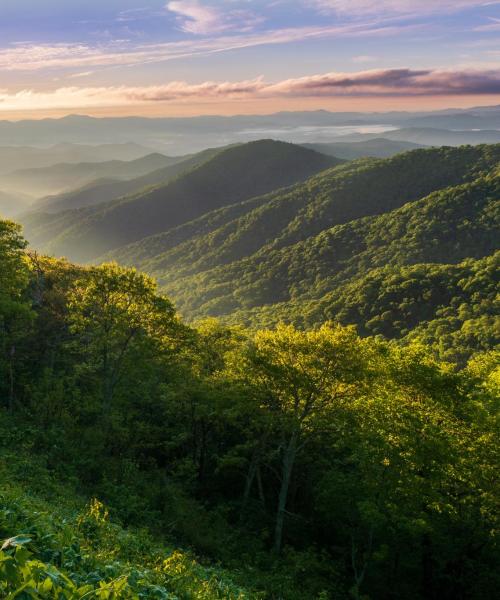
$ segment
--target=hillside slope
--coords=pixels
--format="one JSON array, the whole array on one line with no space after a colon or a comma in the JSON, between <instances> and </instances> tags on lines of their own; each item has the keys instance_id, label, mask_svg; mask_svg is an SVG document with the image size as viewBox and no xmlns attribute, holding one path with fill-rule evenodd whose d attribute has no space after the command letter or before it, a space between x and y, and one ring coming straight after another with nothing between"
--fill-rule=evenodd
<instances>
[{"instance_id":1,"label":"hillside slope","mask_svg":"<svg viewBox=\"0 0 500 600\"><path fill-rule=\"evenodd\" d=\"M413 264L427 262L442 262L455 263L469 257L478 258L489 255L498 247L500 184L500 177L496 176L446 189L382 215L358 219L332 227L297 243L281 247L266 246L253 255L225 264L217 264L206 270L195 271L200 263L178 262L159 279L177 301L180 309L202 314L206 310L227 313L235 309L286 300L303 295L318 298L346 281L363 275L371 269L388 265ZM199 292L195 299L190 297L181 290L193 289L194 284Z\"/></svg>"},{"instance_id":2,"label":"hillside slope","mask_svg":"<svg viewBox=\"0 0 500 600\"><path fill-rule=\"evenodd\" d=\"M289 326L254 332L208 319L194 328L182 322L169 299L158 292L156 282L143 273L113 264L86 267L24 251L26 244L15 222L0 221L0 416L0 595L1 599L88 600L314 600L387 597L387 581L393 582L390 600L487 600L498 592L498 446L497 442L498 352L480 352L464 368L438 363L431 353L439 349L359 337L353 328L330 323L306 331ZM366 295L365 313L375 312L381 326L399 325L382 312L387 304L404 311L408 289L422 294L409 312L428 311L428 294L441 284L443 301L450 301L460 320L465 316L464 301L472 300L471 318L461 333L466 337L495 287L485 288L494 271L494 262L469 260L428 274L418 265L401 269L400 274L371 273L372 293ZM346 299L363 304L363 289L345 283ZM486 219L480 226L487 231L488 202L477 200L476 212ZM461 223L468 229L466 200L454 212L448 198L449 214L463 214ZM355 556L361 556L367 575L360 586Z\"/></svg>"},{"instance_id":3,"label":"hillside slope","mask_svg":"<svg viewBox=\"0 0 500 600\"><path fill-rule=\"evenodd\" d=\"M418 340L433 348L442 360L463 366L474 353L491 350L500 343L500 321L498 315L498 297L500 254L496 253L481 259L467 259L458 264L426 263L406 265L390 265L369 270L363 275L345 281L320 297L306 295L283 302L234 311L224 319L231 323L242 323L256 327L273 327L282 322L291 322L306 328L328 320L334 320L343 324L355 324L362 335L380 335L409 342Z\"/></svg>"},{"instance_id":4,"label":"hillside slope","mask_svg":"<svg viewBox=\"0 0 500 600\"><path fill-rule=\"evenodd\" d=\"M136 193L148 187L165 183L184 172L189 170L214 156L221 149L208 149L192 156L179 158L179 162L157 169L139 177L123 181L105 181L101 180L93 181L82 188L44 198L36 202L37 211L53 213L72 209L81 208L111 201L120 197Z\"/></svg>"},{"instance_id":5,"label":"hillside slope","mask_svg":"<svg viewBox=\"0 0 500 600\"><path fill-rule=\"evenodd\" d=\"M364 141L356 142L306 143L303 146L331 156L349 160L366 157L389 158L399 153L423 147L423 145L411 142L392 140L384 138L375 138Z\"/></svg>"},{"instance_id":6,"label":"hillside slope","mask_svg":"<svg viewBox=\"0 0 500 600\"><path fill-rule=\"evenodd\" d=\"M85 185L98 178L129 179L143 175L152 171L178 162L181 159L168 157L157 153L153 153L131 161L123 161L115 160L100 162L90 162L73 164L69 163L62 163L43 168L23 169L4 175L0 178L2 185L5 189L27 193L37 196L53 193Z\"/></svg>"},{"instance_id":7,"label":"hillside slope","mask_svg":"<svg viewBox=\"0 0 500 600\"><path fill-rule=\"evenodd\" d=\"M137 159L150 154L152 150L134 143L115 144L87 145L77 143L61 143L47 147L13 146L0 146L0 175L12 172L21 168L26 169L42 168L61 163L67 163L98 162L114 160L128 161Z\"/></svg>"},{"instance_id":8,"label":"hillside slope","mask_svg":"<svg viewBox=\"0 0 500 600\"><path fill-rule=\"evenodd\" d=\"M262 596L244 589L231 580L231 573L220 568L198 562L193 554L174 543L168 546L142 530L127 529L109 517L107 507L97 500L79 495L71 484L63 484L61 474L55 475L45 464L47 458L42 455L33 456L23 435L26 424L21 421L15 422L2 412L2 442L0 446L0 475L2 479L2 491L0 500L0 598L38 598L42 599L65 598L112 598L116 600L194 598L234 600L257 600ZM12 452L5 440L16 444L18 451Z\"/></svg>"},{"instance_id":9,"label":"hillside slope","mask_svg":"<svg viewBox=\"0 0 500 600\"><path fill-rule=\"evenodd\" d=\"M470 311L457 312L457 304L475 307L475 318L487 320L477 323L477 335L470 338L470 345L486 349L494 344L494 302L496 253L500 228L500 146L416 151L384 161L367 160L336 167L292 188L215 211L170 231L122 248L106 256L153 273L184 315L195 318L211 315L249 324L270 326L285 321L309 327L331 319L357 324L363 334L378 333L398 338L444 315L454 321L447 324L450 337L462 327ZM450 267L468 259L487 260L487 267L469 262L459 269ZM475 281L459 293L461 279ZM412 286L410 281L420 278L428 283Z\"/></svg>"},{"instance_id":10,"label":"hillside slope","mask_svg":"<svg viewBox=\"0 0 500 600\"><path fill-rule=\"evenodd\" d=\"M500 146L475 148L418 150L386 160L367 160L348 163L316 175L303 184L211 213L182 227L114 251L108 256L152 272L163 281L170 281L170 269L175 277L199 272L235 261L262 251L266 256L270 250L288 246L316 235L329 228L368 216L387 213L407 203L426 196L435 190L475 179L478 173L489 171L499 160Z\"/></svg>"},{"instance_id":11,"label":"hillside slope","mask_svg":"<svg viewBox=\"0 0 500 600\"><path fill-rule=\"evenodd\" d=\"M66 230L52 240L53 230L46 236L37 231L41 220L25 223L27 236L31 243L39 243L45 238L45 250L58 255L64 255L79 261L88 261L109 250L166 230L196 218L209 211L241 201L302 180L339 162L335 159L294 145L270 140L264 140L230 148L216 154L213 158L167 184L122 200L110 203L90 212L70 211L62 214ZM45 221L52 229L52 220L45 217Z\"/></svg>"}]
</instances>

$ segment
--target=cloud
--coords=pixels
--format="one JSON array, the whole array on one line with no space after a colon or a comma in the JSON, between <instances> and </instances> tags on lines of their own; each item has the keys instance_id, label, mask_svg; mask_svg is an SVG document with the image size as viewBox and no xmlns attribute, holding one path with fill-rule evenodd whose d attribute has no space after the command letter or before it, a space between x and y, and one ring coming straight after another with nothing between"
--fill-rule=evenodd
<instances>
[{"instance_id":1,"label":"cloud","mask_svg":"<svg viewBox=\"0 0 500 600\"><path fill-rule=\"evenodd\" d=\"M32 90L24 90L14 93L10 93L4 90L0 90L0 110L31 110L110 107L146 104L157 102L165 102L191 100L204 102L208 100L227 99L233 99L241 97L256 97L266 85L260 77L254 80L235 82L205 82L198 84L189 84L185 82L171 82L164 85L139 87L127 86L103 87L80 87L72 86L62 87L49 92L40 92Z\"/></svg>"},{"instance_id":2,"label":"cloud","mask_svg":"<svg viewBox=\"0 0 500 600\"><path fill-rule=\"evenodd\" d=\"M174 0L167 3L166 8L177 15L178 21L182 30L189 33L200 35L219 33L229 30L234 32L250 31L254 26L264 20L247 10L229 10L227 7L223 9L203 4L198 0Z\"/></svg>"},{"instance_id":3,"label":"cloud","mask_svg":"<svg viewBox=\"0 0 500 600\"><path fill-rule=\"evenodd\" d=\"M224 20L218 11L212 8L203 6L196 0L177 0L169 2L165 7L170 11L176 13L179 17L179 21L183 30L192 33L203 34L223 31L227 26L224 22Z\"/></svg>"},{"instance_id":4,"label":"cloud","mask_svg":"<svg viewBox=\"0 0 500 600\"><path fill-rule=\"evenodd\" d=\"M93 46L82 44L61 44L47 45L26 43L0 49L0 71L40 71L50 69L92 69L111 66L130 66L169 61L187 57L202 56L239 49L267 45L285 44L292 42L333 37L371 37L392 35L418 28L417 26L401 26L355 23L347 25L340 25L285 28L253 33L249 32L238 35L221 35L210 38L199 38L172 42L149 44L133 44L118 41L108 42Z\"/></svg>"},{"instance_id":5,"label":"cloud","mask_svg":"<svg viewBox=\"0 0 500 600\"><path fill-rule=\"evenodd\" d=\"M489 19L490 23L484 25L478 26L473 29L476 31L500 31L500 19L491 17L489 17Z\"/></svg>"},{"instance_id":6,"label":"cloud","mask_svg":"<svg viewBox=\"0 0 500 600\"><path fill-rule=\"evenodd\" d=\"M477 70L448 70L381 69L350 73L329 73L322 75L291 79L272 85L267 88L268 93L304 96L426 96L500 94L500 69L483 71Z\"/></svg>"},{"instance_id":7,"label":"cloud","mask_svg":"<svg viewBox=\"0 0 500 600\"><path fill-rule=\"evenodd\" d=\"M441 13L451 13L474 8L499 4L500 1L488 0L307 0L307 5L326 13L332 12L341 15L359 16L374 15L409 15L414 16Z\"/></svg>"},{"instance_id":8,"label":"cloud","mask_svg":"<svg viewBox=\"0 0 500 600\"><path fill-rule=\"evenodd\" d=\"M205 98L216 99L220 98L231 99L242 97L253 97L266 90L266 85L262 77L254 79L235 82L215 82L209 81L198 84L189 84L185 82L174 82L161 86L153 86L142 88L122 89L127 100L133 103L176 101L188 99L201 99Z\"/></svg>"},{"instance_id":9,"label":"cloud","mask_svg":"<svg viewBox=\"0 0 500 600\"><path fill-rule=\"evenodd\" d=\"M381 69L347 73L332 73L289 79L278 82L266 82L262 77L235 82L220 82L208 81L195 84L179 81L170 82L163 85L136 87L126 86L104 87L64 87L48 92L25 90L13 93L0 89L0 110L33 110L131 106L161 102L193 103L200 104L226 100L275 98L376 97L456 96L471 95L500 94L500 69L480 70Z\"/></svg>"},{"instance_id":10,"label":"cloud","mask_svg":"<svg viewBox=\"0 0 500 600\"><path fill-rule=\"evenodd\" d=\"M370 63L375 62L377 61L377 57L370 55L358 55L360 56L355 56L351 58L351 61L355 63Z\"/></svg>"},{"instance_id":11,"label":"cloud","mask_svg":"<svg viewBox=\"0 0 500 600\"><path fill-rule=\"evenodd\" d=\"M95 72L93 71L87 71L83 72L80 72L69 75L69 78L72 79L78 78L82 78L90 76Z\"/></svg>"},{"instance_id":12,"label":"cloud","mask_svg":"<svg viewBox=\"0 0 500 600\"><path fill-rule=\"evenodd\" d=\"M123 23L132 22L146 18L151 15L151 10L146 7L141 7L139 8L128 9L120 11L116 19L118 23Z\"/></svg>"}]
</instances>

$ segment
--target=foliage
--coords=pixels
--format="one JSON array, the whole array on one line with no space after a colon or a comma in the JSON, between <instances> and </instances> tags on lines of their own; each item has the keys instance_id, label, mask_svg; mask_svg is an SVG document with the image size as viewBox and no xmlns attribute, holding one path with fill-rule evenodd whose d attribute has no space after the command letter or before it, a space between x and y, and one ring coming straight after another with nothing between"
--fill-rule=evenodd
<instances>
[{"instance_id":1,"label":"foliage","mask_svg":"<svg viewBox=\"0 0 500 600\"><path fill-rule=\"evenodd\" d=\"M94 500L87 511L81 513L76 520L71 516L59 523L54 515L44 515L44 521L38 519L35 511L30 524L35 526L35 534L15 536L4 541L0 554L0 592L3 598L71 599L96 598L106 600L131 599L177 599L192 598L242 600L258 597L246 592L229 581L221 570L203 568L189 555L178 550L170 551L170 556L162 561L159 549L151 549L152 541L143 534L137 538L109 525L101 503ZM20 526L24 518L9 496L1 499L2 528L12 526L14 521ZM142 544L140 563L134 563L134 545ZM27 506L27 511L35 508Z\"/></svg>"},{"instance_id":2,"label":"foliage","mask_svg":"<svg viewBox=\"0 0 500 600\"><path fill-rule=\"evenodd\" d=\"M26 222L28 239L54 254L67 256L75 260L84 261L93 260L107 251L193 220L206 212L236 203L306 179L316 173L341 161L299 146L271 140L260 140L255 142L234 146L224 149L171 180L165 179L160 184L128 196L86 208L62 212L54 219L52 215L34 214Z\"/></svg>"},{"instance_id":3,"label":"foliage","mask_svg":"<svg viewBox=\"0 0 500 600\"><path fill-rule=\"evenodd\" d=\"M274 245L247 259L221 264L202 275L185 276L172 285L196 313L242 311L234 316L278 326L255 331L209 319L187 326L150 276L112 263L87 267L26 252L16 225L0 223L1 322L10 325L2 332L0 434L0 540L0 596L23 598L172 598L300 600L376 598L407 600L494 599L499 586L498 421L498 354L495 350L496 243L494 237L498 175L490 171L498 149L485 148L417 152L414 194L400 195L410 161L406 157L341 165L307 183L314 205L300 207L302 185L263 202L249 201L261 216L284 201L295 207L280 242L275 221L266 230ZM335 220L334 201L350 202L347 184L360 193L373 183L374 174L383 175L369 205L351 208L377 212L377 203L388 194L384 212L329 226L319 215L323 209ZM177 231L178 239L208 225L206 221ZM452 182L452 187L415 201L430 188ZM435 160L443 170L422 179ZM212 217L220 224L232 210ZM247 220L249 245L255 222ZM279 324L284 317L302 326ZM451 262L437 262L444 251Z\"/></svg>"}]
</instances>

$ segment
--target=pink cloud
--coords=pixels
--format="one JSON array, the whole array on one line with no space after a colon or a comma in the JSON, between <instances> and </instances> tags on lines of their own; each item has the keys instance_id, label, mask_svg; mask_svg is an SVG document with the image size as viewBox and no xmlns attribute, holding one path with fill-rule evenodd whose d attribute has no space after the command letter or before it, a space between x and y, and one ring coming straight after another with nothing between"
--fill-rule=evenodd
<instances>
[{"instance_id":1,"label":"pink cloud","mask_svg":"<svg viewBox=\"0 0 500 600\"><path fill-rule=\"evenodd\" d=\"M277 45L306 40L336 37L372 37L394 35L418 29L418 26L400 26L355 23L347 25L338 25L285 28L260 32L248 32L237 35L223 34L213 37L198 37L194 39L152 44L138 44L132 45L116 41L93 46L82 44L60 44L48 45L25 43L5 48L0 48L0 71L40 71L50 69L85 69L112 66L126 66L159 63L194 56L205 56L216 53L226 52L236 49L270 45Z\"/></svg>"},{"instance_id":2,"label":"pink cloud","mask_svg":"<svg viewBox=\"0 0 500 600\"><path fill-rule=\"evenodd\" d=\"M258 23L262 22L263 19L246 10L237 9L230 10L227 6L223 9L210 5L203 4L198 0L171 0L166 6L167 10L176 14L182 30L186 32L201 35L219 33L229 30L242 32L243 31L249 31Z\"/></svg>"},{"instance_id":3,"label":"pink cloud","mask_svg":"<svg viewBox=\"0 0 500 600\"><path fill-rule=\"evenodd\" d=\"M478 70L444 71L424 69L420 70L404 69L381 69L350 73L332 73L287 80L267 87L267 93L304 96L341 96L345 95L356 96L372 95L377 96L454 95L477 94L500 94L500 69L483 71Z\"/></svg>"},{"instance_id":4,"label":"pink cloud","mask_svg":"<svg viewBox=\"0 0 500 600\"><path fill-rule=\"evenodd\" d=\"M136 102L149 102L168 101L199 98L232 98L254 96L266 90L266 85L261 77L257 79L235 82L213 82L209 81L198 84L189 84L185 82L174 82L161 86L155 86L144 88L139 88L125 89L125 96L129 101Z\"/></svg>"},{"instance_id":5,"label":"pink cloud","mask_svg":"<svg viewBox=\"0 0 500 600\"><path fill-rule=\"evenodd\" d=\"M315 7L321 11L353 16L390 14L395 15L410 15L414 16L441 13L456 12L472 8L500 4L500 1L490 0L307 0L308 5Z\"/></svg>"},{"instance_id":6,"label":"pink cloud","mask_svg":"<svg viewBox=\"0 0 500 600\"><path fill-rule=\"evenodd\" d=\"M332 73L289 79L278 82L267 82L262 78L232 82L221 82L207 81L195 84L179 81L170 82L163 85L138 87L125 86L105 87L65 87L47 92L24 90L14 93L0 90L0 110L38 110L52 108L80 108L136 105L163 102L194 103L201 104L226 100L288 98L363 97L415 97L489 95L500 94L500 69L479 70L465 69L461 70L399 69L382 69L345 73Z\"/></svg>"}]
</instances>

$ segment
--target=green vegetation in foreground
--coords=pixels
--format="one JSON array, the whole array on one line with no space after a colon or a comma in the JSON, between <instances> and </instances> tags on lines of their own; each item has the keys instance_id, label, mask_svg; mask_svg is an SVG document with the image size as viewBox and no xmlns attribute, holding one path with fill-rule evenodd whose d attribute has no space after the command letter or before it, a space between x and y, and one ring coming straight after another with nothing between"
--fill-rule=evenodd
<instances>
[{"instance_id":1,"label":"green vegetation in foreground","mask_svg":"<svg viewBox=\"0 0 500 600\"><path fill-rule=\"evenodd\" d=\"M3 484L0 493L0 535L4 541L0 553L0 597L4 599L141 599L179 599L183 598L247 600L257 600L262 595L248 592L232 582L229 574L219 567L201 565L189 551L163 546L144 530L127 530L110 520L107 508L95 498L86 505L70 486L60 486L41 459L34 456L32 442L26 440L26 429L16 427L16 431L8 430L5 421L2 425L3 440L16 447L16 452L3 448L0 455L0 472ZM22 532L9 538L12 531ZM7 424L16 426L15 420Z\"/></svg>"},{"instance_id":2,"label":"green vegetation in foreground","mask_svg":"<svg viewBox=\"0 0 500 600\"><path fill-rule=\"evenodd\" d=\"M329 323L302 332L290 325L254 332L208 320L194 327L184 324L150 277L112 263L88 268L24 252L25 243L16 224L0 220L0 534L6 541L0 553L0 590L2 598L78 598L281 599L494 600L499 587L498 401L500 379L497 350L470 351L465 367L437 362L430 347L359 337L353 328Z\"/></svg>"}]
</instances>

